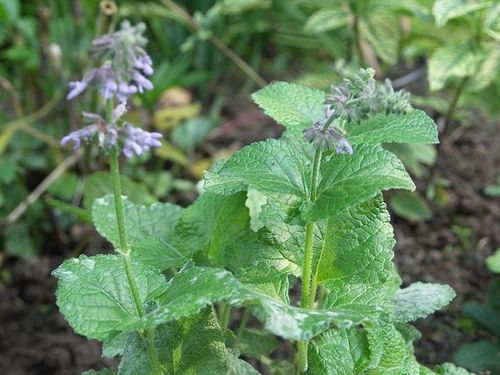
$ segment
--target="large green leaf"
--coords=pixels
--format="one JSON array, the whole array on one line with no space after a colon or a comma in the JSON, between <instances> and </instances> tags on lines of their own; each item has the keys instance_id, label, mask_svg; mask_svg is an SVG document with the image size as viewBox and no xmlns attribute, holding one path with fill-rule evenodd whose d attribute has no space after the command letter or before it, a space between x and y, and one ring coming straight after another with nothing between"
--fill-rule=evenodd
<instances>
[{"instance_id":1,"label":"large green leaf","mask_svg":"<svg viewBox=\"0 0 500 375\"><path fill-rule=\"evenodd\" d=\"M437 127L433 120L424 112L420 110L414 110L405 114L380 114L363 121L359 124L353 123L348 124L347 128L347 132L349 140L353 145L362 144L403 143L438 143Z\"/></svg>"},{"instance_id":2,"label":"large green leaf","mask_svg":"<svg viewBox=\"0 0 500 375\"><path fill-rule=\"evenodd\" d=\"M354 328L344 330L330 330L312 341L309 347L308 359L309 365L308 374L313 375L335 374L336 375L354 375L363 373L370 361L370 353L366 336L364 332Z\"/></svg>"},{"instance_id":3,"label":"large green leaf","mask_svg":"<svg viewBox=\"0 0 500 375\"><path fill-rule=\"evenodd\" d=\"M141 329L195 314L208 305L218 302L225 302L238 307L249 306L256 317L263 322L267 330L286 339L299 340L307 340L332 326L336 326L345 328L368 321L367 316L372 316L376 313L373 308L363 308L359 306L345 306L341 309L331 310L307 310L290 306L270 297L262 291L241 283L229 272L222 269L194 267L187 267L178 273L171 279L167 290L159 299L159 307L141 318L128 319L128 323L124 322L126 329Z\"/></svg>"},{"instance_id":4,"label":"large green leaf","mask_svg":"<svg viewBox=\"0 0 500 375\"><path fill-rule=\"evenodd\" d=\"M345 10L340 7L333 8L324 8L319 10L311 15L306 22L304 29L309 32L314 33L319 33L323 32L337 29L348 25L349 20L349 16Z\"/></svg>"},{"instance_id":5,"label":"large green leaf","mask_svg":"<svg viewBox=\"0 0 500 375\"><path fill-rule=\"evenodd\" d=\"M395 320L403 322L409 322L424 317L445 306L455 297L455 293L452 288L446 285L416 282L407 287L396 292L394 297L395 309Z\"/></svg>"},{"instance_id":6,"label":"large green leaf","mask_svg":"<svg viewBox=\"0 0 500 375\"><path fill-rule=\"evenodd\" d=\"M483 56L472 50L468 45L462 44L458 45L450 44L437 49L430 57L428 63L428 78L431 91L437 91L443 89L451 79L457 79L469 77L475 74L478 66L482 61Z\"/></svg>"},{"instance_id":7,"label":"large green leaf","mask_svg":"<svg viewBox=\"0 0 500 375\"><path fill-rule=\"evenodd\" d=\"M187 252L194 253L202 250L212 261L218 264L223 262L224 258L224 249L227 244L248 228L249 218L248 210L244 205L246 197L243 192L232 195L224 196L218 195L210 192L206 192L199 197L196 202L183 211L176 229L180 239Z\"/></svg>"},{"instance_id":8,"label":"large green leaf","mask_svg":"<svg viewBox=\"0 0 500 375\"><path fill-rule=\"evenodd\" d=\"M322 165L321 170L322 177L318 189L318 196L308 213L309 217L315 221L330 217L341 211L374 197L380 192L387 189L396 188L413 190L415 186L402 164L395 155L385 150L381 146L371 145L361 145L355 148L354 155L334 155Z\"/></svg>"},{"instance_id":9,"label":"large green leaf","mask_svg":"<svg viewBox=\"0 0 500 375\"><path fill-rule=\"evenodd\" d=\"M110 336L114 331L120 331L123 321L138 318L138 314L128 282L122 257L115 255L100 255L89 257L83 255L78 258L74 258L67 260L52 273L59 280L56 294L57 298L57 304L61 312L72 327L77 333L95 339L103 340ZM139 263L133 263L132 266L141 300L146 303L165 291L166 285L165 278L155 269Z\"/></svg>"},{"instance_id":10,"label":"large green leaf","mask_svg":"<svg viewBox=\"0 0 500 375\"><path fill-rule=\"evenodd\" d=\"M162 366L170 374L224 374L228 372L228 360L229 354L226 348L223 337L215 317L211 309L206 309L199 314L157 326L154 343ZM145 347L143 338L136 333L131 333L123 354L119 369L119 375L143 375L152 373L150 359Z\"/></svg>"},{"instance_id":11,"label":"large green leaf","mask_svg":"<svg viewBox=\"0 0 500 375\"><path fill-rule=\"evenodd\" d=\"M395 243L389 215L381 196L376 199L367 201L355 207L342 211L331 217L326 225L322 247L322 254L318 264L316 273L318 282L335 281L338 289L351 284L365 284L376 288L390 278L393 272L392 263L393 254L392 249Z\"/></svg>"},{"instance_id":12,"label":"large green leaf","mask_svg":"<svg viewBox=\"0 0 500 375\"><path fill-rule=\"evenodd\" d=\"M147 206L132 203L124 196L122 199L125 217L125 227L128 242L132 250L131 257L143 263L164 270L170 267L180 266L187 260L191 253L184 250L180 245L174 229L181 212L181 207L168 203L157 203ZM115 204L113 195L107 195L94 201L92 212L93 222L98 232L112 243L116 248L120 248L120 240L115 210Z\"/></svg>"},{"instance_id":13,"label":"large green leaf","mask_svg":"<svg viewBox=\"0 0 500 375\"><path fill-rule=\"evenodd\" d=\"M325 93L319 90L313 89L297 84L282 82L275 82L261 89L253 94L252 98L257 105L269 116L273 118L279 124L287 128L288 131L297 136L301 136L303 131L311 126L316 122L324 118L325 114L324 109Z\"/></svg>"},{"instance_id":14,"label":"large green leaf","mask_svg":"<svg viewBox=\"0 0 500 375\"><path fill-rule=\"evenodd\" d=\"M268 194L290 194L305 198L307 192L306 183L309 179L309 167L306 157L295 149L288 143L282 140L269 139L265 141L254 143L240 150L222 165L217 172L206 172L204 185L207 190L222 194L232 194L236 192L252 188Z\"/></svg>"},{"instance_id":15,"label":"large green leaf","mask_svg":"<svg viewBox=\"0 0 500 375\"><path fill-rule=\"evenodd\" d=\"M371 13L367 16L363 17L360 23L360 32L362 36L368 40L373 47L377 55L385 62L389 64L394 64L397 60L398 56L400 31L399 30L398 19L385 13Z\"/></svg>"},{"instance_id":16,"label":"large green leaf","mask_svg":"<svg viewBox=\"0 0 500 375\"><path fill-rule=\"evenodd\" d=\"M478 10L486 8L492 5L494 3L491 1L484 1L471 2L467 0L436 0L433 5L433 10L432 8L433 15L436 21L437 26L441 27L445 25L450 19L456 18Z\"/></svg>"}]
</instances>

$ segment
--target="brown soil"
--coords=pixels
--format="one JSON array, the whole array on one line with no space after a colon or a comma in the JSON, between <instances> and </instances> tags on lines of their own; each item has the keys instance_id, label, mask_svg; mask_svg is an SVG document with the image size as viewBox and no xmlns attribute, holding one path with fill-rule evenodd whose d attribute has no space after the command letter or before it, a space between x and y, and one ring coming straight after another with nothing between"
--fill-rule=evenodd
<instances>
[{"instance_id":1,"label":"brown soil","mask_svg":"<svg viewBox=\"0 0 500 375\"><path fill-rule=\"evenodd\" d=\"M450 201L443 207L434 207L433 218L424 223L412 224L394 217L397 241L396 262L406 285L417 280L450 284L456 290L458 297L449 309L417 323L424 336L417 343L417 353L423 363L430 364L452 360L453 353L461 343L476 339L462 333L458 327L462 301L473 299L484 300L492 275L484 267L484 258L500 245L500 200L486 197L483 193L484 186L494 183L500 172L500 154L497 150L500 140L500 135L495 126L477 124L464 134L451 146L443 147L434 174L448 179L452 185L446 190ZM49 273L63 261L63 256L46 251L26 262L9 259L0 268L0 374L6 375L43 374L65 375L76 374L88 369L117 365L113 360L101 359L99 344L74 334L57 310L54 297L55 281ZM455 224L471 228L473 248L466 251L462 248L458 237L450 229ZM230 127L239 125L231 122Z\"/></svg>"}]
</instances>

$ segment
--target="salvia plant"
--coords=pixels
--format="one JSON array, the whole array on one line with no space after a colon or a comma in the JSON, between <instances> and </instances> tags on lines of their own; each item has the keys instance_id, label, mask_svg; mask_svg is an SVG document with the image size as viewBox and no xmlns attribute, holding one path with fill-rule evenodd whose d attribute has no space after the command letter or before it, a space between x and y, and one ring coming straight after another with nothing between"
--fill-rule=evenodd
<instances>
[{"instance_id":1,"label":"salvia plant","mask_svg":"<svg viewBox=\"0 0 500 375\"><path fill-rule=\"evenodd\" d=\"M411 343L420 335L409 323L447 305L455 293L446 285L417 283L400 290L401 281L392 262L395 240L381 192L388 189L414 189L414 184L396 156L381 146L384 142L415 143L437 143L436 125L424 112L411 108L406 94L375 83L372 70L362 70L352 79L344 81L329 93L279 81L256 92L252 99L270 116L287 129L282 138L253 143L207 171L200 185L201 196L187 209L166 202L146 206L133 203L121 194L118 154L128 157L140 155L159 144L160 134L149 133L123 121L129 95L149 89L152 64L144 49L143 27L124 23L119 31L100 37L92 43L97 57L103 59L103 65L85 75L82 81L71 83L70 100L89 87L97 89L106 102L106 115L83 113L88 125L62 139L78 148L85 142L96 142L109 157L114 188L113 194L96 199L91 213L97 231L114 245L114 254L68 259L53 274L58 280L57 305L76 333L102 342L103 356L120 356L118 374L258 374L257 368L273 374L468 374L449 363L432 370L417 364ZM114 373L108 368L100 373Z\"/></svg>"}]
</instances>

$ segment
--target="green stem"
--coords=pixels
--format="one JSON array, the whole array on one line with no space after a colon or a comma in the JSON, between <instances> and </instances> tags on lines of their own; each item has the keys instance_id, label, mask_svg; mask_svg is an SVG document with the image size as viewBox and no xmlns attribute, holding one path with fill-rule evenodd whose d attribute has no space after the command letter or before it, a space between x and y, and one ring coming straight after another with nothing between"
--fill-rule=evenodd
<instances>
[{"instance_id":1,"label":"green stem","mask_svg":"<svg viewBox=\"0 0 500 375\"><path fill-rule=\"evenodd\" d=\"M249 310L246 308L244 311L244 312L241 319L240 324L237 331L237 342L239 343L241 339L242 335L244 331L250 315Z\"/></svg>"},{"instance_id":2,"label":"green stem","mask_svg":"<svg viewBox=\"0 0 500 375\"><path fill-rule=\"evenodd\" d=\"M231 306L232 305L227 304L223 304L220 306L219 313L219 321L220 325L223 330L227 328L230 320Z\"/></svg>"},{"instance_id":3,"label":"green stem","mask_svg":"<svg viewBox=\"0 0 500 375\"><path fill-rule=\"evenodd\" d=\"M302 274L301 299L301 308L311 308L310 297L312 291L311 287L312 275L313 247L314 222L307 222L306 227L304 258ZM315 153L312 171L311 182L310 187L309 202L312 203L316 200L317 188L317 184L322 155L322 151L318 148ZM304 372L308 369L307 357L307 349L308 345L307 341L300 341L298 344L298 361L299 371Z\"/></svg>"},{"instance_id":4,"label":"green stem","mask_svg":"<svg viewBox=\"0 0 500 375\"><path fill-rule=\"evenodd\" d=\"M464 77L461 81L454 94L451 102L445 117L445 126L447 126L452 117L454 113L459 100L466 85L468 80L468 77Z\"/></svg>"},{"instance_id":5,"label":"green stem","mask_svg":"<svg viewBox=\"0 0 500 375\"><path fill-rule=\"evenodd\" d=\"M144 307L141 300L139 291L133 270L130 255L130 248L127 239L125 227L125 218L123 206L122 195L121 181L119 169L118 152L115 146L110 151L110 166L113 185L113 190L120 245L120 252L122 256L127 279L134 301L138 316L142 317L145 313ZM154 330L147 330L142 334L146 348L150 357L153 373L155 375L162 375L163 373L154 344ZM113 99L108 99L106 103L106 120L108 124L113 122Z\"/></svg>"}]
</instances>

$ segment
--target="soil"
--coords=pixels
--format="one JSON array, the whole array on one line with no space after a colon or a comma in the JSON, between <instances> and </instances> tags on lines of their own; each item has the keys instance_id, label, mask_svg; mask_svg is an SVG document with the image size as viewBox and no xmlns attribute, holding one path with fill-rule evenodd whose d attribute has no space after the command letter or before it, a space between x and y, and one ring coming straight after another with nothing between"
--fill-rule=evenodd
<instances>
[{"instance_id":1,"label":"soil","mask_svg":"<svg viewBox=\"0 0 500 375\"><path fill-rule=\"evenodd\" d=\"M468 336L459 329L458 324L462 304L466 300L484 300L492 275L484 267L484 258L500 247L500 200L484 196L483 189L488 184L493 184L500 173L500 154L497 150L500 140L500 134L495 126L478 123L458 138L454 144L441 147L439 159L433 171L434 176L447 178L451 184L446 190L448 201L443 207L433 206L433 217L427 222L413 224L399 218L394 218L397 245L395 259L405 284L418 281L447 283L455 289L458 297L448 310L437 313L427 319L416 323L423 336L416 344L417 355L423 364L433 364L453 360L453 354L461 343L475 340L478 336ZM74 375L91 368L116 367L116 361L101 358L99 343L87 340L73 333L55 306L55 279L49 275L64 259L63 254L43 249L40 255L25 261L5 259L0 270L0 374L7 375ZM451 231L454 225L471 228L472 232L470 238L471 248L465 250L459 237ZM102 244L92 243L88 248L100 249ZM443 138L445 139L457 129L452 127ZM226 126L239 127L238 123L233 122ZM250 121L254 124L258 122L249 114Z\"/></svg>"}]
</instances>

